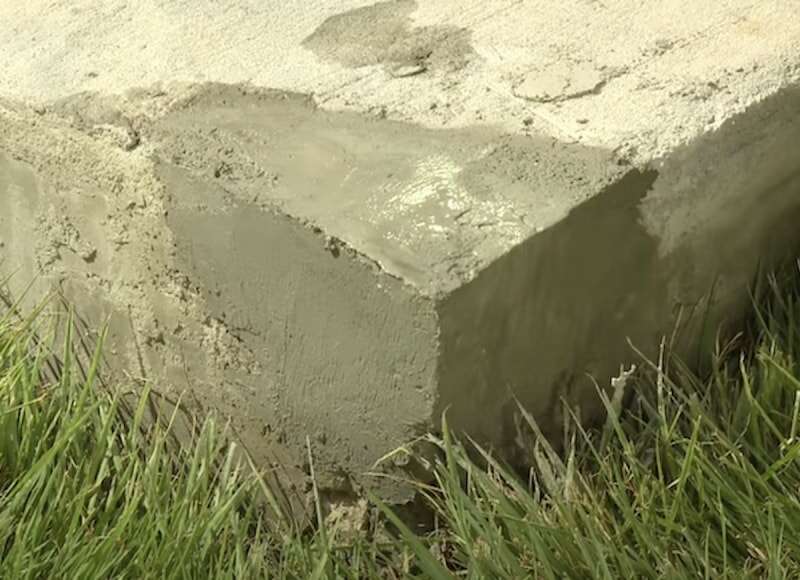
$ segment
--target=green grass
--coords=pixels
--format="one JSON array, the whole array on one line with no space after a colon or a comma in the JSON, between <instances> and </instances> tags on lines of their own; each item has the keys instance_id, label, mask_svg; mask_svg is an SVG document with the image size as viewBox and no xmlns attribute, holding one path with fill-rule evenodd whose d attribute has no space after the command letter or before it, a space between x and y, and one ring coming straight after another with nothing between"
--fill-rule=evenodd
<instances>
[{"instance_id":1,"label":"green grass","mask_svg":"<svg viewBox=\"0 0 800 580\"><path fill-rule=\"evenodd\" d=\"M441 453L433 468L435 483L419 489L436 518L437 528L425 536L414 536L390 510L375 500L379 515L396 534L364 534L353 539L324 524L302 531L280 512L268 486L235 458L238 451L224 438L224 427L210 418L198 430L193 445L177 445L169 418L148 422L149 394L133 399L100 385L100 354L78 358L69 322L54 333L43 314L22 321L10 315L0 318L0 578L549 578L800 578L800 276L796 270L769 280L766 299L758 303L750 330L715 355L710 377L699 378L669 356L660 364L643 363L626 387L633 401L621 411L621 391L604 398L610 415L603 429L586 433L573 423L567 435L567 453L558 456L541 438L531 447L532 477L522 480L486 453L480 463L445 428L443 436L427 438ZM57 347L36 337L62 336Z\"/></svg>"}]
</instances>

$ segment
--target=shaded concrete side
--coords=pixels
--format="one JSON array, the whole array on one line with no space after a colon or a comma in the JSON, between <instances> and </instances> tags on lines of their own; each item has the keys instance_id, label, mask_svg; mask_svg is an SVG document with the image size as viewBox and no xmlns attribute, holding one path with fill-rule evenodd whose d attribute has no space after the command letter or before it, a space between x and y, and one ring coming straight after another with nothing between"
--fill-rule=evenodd
<instances>
[{"instance_id":1,"label":"shaded concrete side","mask_svg":"<svg viewBox=\"0 0 800 580\"><path fill-rule=\"evenodd\" d=\"M339 489L370 483L390 496L394 491L362 477L380 456L417 435L430 420L434 396L438 329L432 301L417 296L411 289L341 243L331 245L323 232L255 202L229 198L213 178L208 182L141 147L130 149L115 131L103 132L70 119L35 114L21 109L0 111L0 235L3 275L13 271L12 290L18 295L31 280L37 280L28 301L29 307L53 288L63 293L92 328L109 322L108 358L126 386L151 382L155 389L174 400L180 397L194 410L216 409L226 418L262 468L279 461L295 480L303 478L306 436L310 437L321 488Z\"/></svg>"},{"instance_id":2,"label":"shaded concrete side","mask_svg":"<svg viewBox=\"0 0 800 580\"><path fill-rule=\"evenodd\" d=\"M439 304L442 350L438 410L447 410L449 422L458 429L466 430L482 441L510 449L516 436L511 421L515 397L534 414L547 434L557 435L561 396L580 403L588 417L598 412L591 381L583 373L592 373L601 381L630 358L625 337L650 345L656 341L670 314L664 311L667 273L657 270L657 244L638 223L638 205L657 175L653 172L632 171L618 183L572 211L565 220L527 241L482 272L474 282L452 293Z\"/></svg>"},{"instance_id":3,"label":"shaded concrete side","mask_svg":"<svg viewBox=\"0 0 800 580\"><path fill-rule=\"evenodd\" d=\"M717 130L652 167L631 172L612 187L576 208L557 226L536 235L485 270L471 283L450 294L438 306L442 329L438 413L447 409L450 423L510 452L518 436L511 419L515 409L514 396L533 413L547 434L557 437L561 421L561 397L577 405L585 418L597 417L601 411L592 377L605 388L622 364L638 361L627 341L654 358L662 336L671 334L680 320L677 349L692 364L700 352L712 346L720 323L736 328L749 303L749 286L759 266L768 267L796 252L800 239L800 91L791 87L755 105Z\"/></svg>"},{"instance_id":4,"label":"shaded concrete side","mask_svg":"<svg viewBox=\"0 0 800 580\"><path fill-rule=\"evenodd\" d=\"M670 294L683 305L690 305L713 284L716 292L713 321L734 313L749 298L741 293L741 287L751 281L754 265L761 261L767 268L783 255L796 249L800 236L800 93L800 84L786 88L750 107L740 115L653 165L660 175L641 205L641 223L659 242L659 258L681 264L669 279Z\"/></svg>"}]
</instances>

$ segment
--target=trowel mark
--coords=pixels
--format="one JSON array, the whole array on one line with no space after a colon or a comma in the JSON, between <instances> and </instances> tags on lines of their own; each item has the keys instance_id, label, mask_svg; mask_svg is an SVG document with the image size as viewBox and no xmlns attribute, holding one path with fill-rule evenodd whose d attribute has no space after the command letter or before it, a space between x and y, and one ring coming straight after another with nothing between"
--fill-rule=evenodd
<instances>
[{"instance_id":1,"label":"trowel mark","mask_svg":"<svg viewBox=\"0 0 800 580\"><path fill-rule=\"evenodd\" d=\"M314 52L321 59L332 60L351 68L384 65L391 75L398 78L416 75L432 70L454 71L464 67L474 52L470 43L471 32L466 29L450 26L434 26L414 27L410 17L416 8L415 0L392 0L352 10L329 17L310 35L302 42L303 46Z\"/></svg>"}]
</instances>

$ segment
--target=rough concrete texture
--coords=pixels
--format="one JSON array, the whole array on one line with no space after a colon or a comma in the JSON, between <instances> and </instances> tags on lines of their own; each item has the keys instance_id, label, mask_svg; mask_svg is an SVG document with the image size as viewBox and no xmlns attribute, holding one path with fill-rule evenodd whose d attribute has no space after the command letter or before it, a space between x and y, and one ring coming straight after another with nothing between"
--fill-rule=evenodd
<instances>
[{"instance_id":1,"label":"rough concrete texture","mask_svg":"<svg viewBox=\"0 0 800 580\"><path fill-rule=\"evenodd\" d=\"M451 424L513 455L517 437L511 418L517 397L552 433L558 429L558 398L577 400L587 418L599 411L590 374L602 385L633 355L627 339L651 354L681 313L702 308L707 325L740 315L756 265L788 253L800 238L800 2L793 0L694 2L483 0L226 2L165 0L29 2L0 2L0 7L0 219L0 249L17 289L38 275L38 290L59 287L91 322L111 317L110 347L120 368L176 394L188 388L203 405L223 410L260 464L275 454L302 469L306 434L311 437L321 487L342 490L376 482L363 476L383 454L435 425L445 408ZM684 351L697 349L700 323L686 327Z\"/></svg>"}]
</instances>

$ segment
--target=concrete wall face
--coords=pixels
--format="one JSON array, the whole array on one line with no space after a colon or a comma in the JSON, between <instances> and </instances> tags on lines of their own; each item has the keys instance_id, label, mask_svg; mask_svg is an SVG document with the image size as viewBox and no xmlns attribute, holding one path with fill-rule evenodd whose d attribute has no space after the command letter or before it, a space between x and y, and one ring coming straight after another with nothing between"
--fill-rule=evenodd
<instances>
[{"instance_id":1,"label":"concrete wall face","mask_svg":"<svg viewBox=\"0 0 800 580\"><path fill-rule=\"evenodd\" d=\"M792 253L800 238L800 26L794 3L782 0L710 2L539 2L451 0L228 2L223 12L212 0L185 3L145 0L108 9L102 2L0 2L0 62L6 73L0 80L0 275L15 272L9 284L16 295L35 279L26 307L54 288L66 294L90 325L110 324L108 353L122 379L138 385L148 381L169 396L223 411L260 465L283 461L302 479L309 436L323 489L379 485L363 474L388 452L436 424L445 410L452 425L515 458L518 435L512 421L518 399L551 435L559 433L559 399L577 403L588 420L599 413L594 381L605 387L623 364L636 361L628 341L652 356L681 313L680 351L689 356L708 344L719 322L742 316L755 269ZM404 496L390 486L380 489L397 500ZM73 51L74 37L88 41Z\"/></svg>"}]
</instances>

